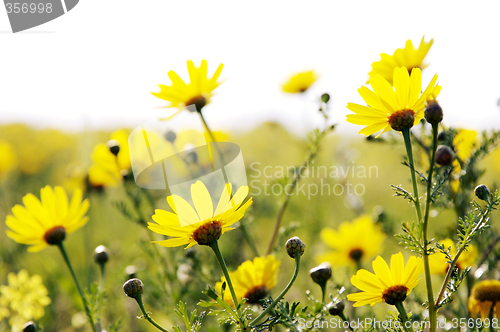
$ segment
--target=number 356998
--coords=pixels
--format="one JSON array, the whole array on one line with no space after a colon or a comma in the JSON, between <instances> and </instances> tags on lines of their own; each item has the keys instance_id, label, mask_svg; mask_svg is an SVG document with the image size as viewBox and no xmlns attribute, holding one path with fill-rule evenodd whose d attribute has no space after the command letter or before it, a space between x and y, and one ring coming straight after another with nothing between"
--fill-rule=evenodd
<instances>
[{"instance_id":1,"label":"number 356998","mask_svg":"<svg viewBox=\"0 0 500 332\"><path fill-rule=\"evenodd\" d=\"M52 3L6 3L6 7L7 11L8 14L13 13L22 13L26 14L31 13L31 14L36 13L51 13L53 9L52 7Z\"/></svg>"}]
</instances>

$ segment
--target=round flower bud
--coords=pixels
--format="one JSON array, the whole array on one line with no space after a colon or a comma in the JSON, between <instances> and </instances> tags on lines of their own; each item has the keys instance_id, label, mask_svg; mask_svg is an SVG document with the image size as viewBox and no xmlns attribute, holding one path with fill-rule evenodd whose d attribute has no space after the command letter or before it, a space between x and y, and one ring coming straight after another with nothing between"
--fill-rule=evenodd
<instances>
[{"instance_id":1,"label":"round flower bud","mask_svg":"<svg viewBox=\"0 0 500 332\"><path fill-rule=\"evenodd\" d=\"M107 143L107 145L110 151L113 155L117 156L120 150L119 142L116 140L109 140Z\"/></svg>"},{"instance_id":2,"label":"round flower bud","mask_svg":"<svg viewBox=\"0 0 500 332\"><path fill-rule=\"evenodd\" d=\"M445 140L447 135L445 131L440 131L442 132L439 132L437 139L438 137L438 141L443 141Z\"/></svg>"},{"instance_id":3,"label":"round flower bud","mask_svg":"<svg viewBox=\"0 0 500 332\"><path fill-rule=\"evenodd\" d=\"M329 265L322 264L316 267L315 267L310 270L310 275L313 281L319 285L323 285L330 279L332 275L332 271Z\"/></svg>"},{"instance_id":4,"label":"round flower bud","mask_svg":"<svg viewBox=\"0 0 500 332\"><path fill-rule=\"evenodd\" d=\"M443 118L443 113L441 108L439 104L434 100L432 100L427 103L424 114L425 119L431 124L437 124L441 122Z\"/></svg>"},{"instance_id":5,"label":"round flower bud","mask_svg":"<svg viewBox=\"0 0 500 332\"><path fill-rule=\"evenodd\" d=\"M298 252L300 253L300 256L302 256L305 250L306 245L304 243L301 239L296 236L293 237L287 240L286 245L286 250L289 256L293 258L295 258L295 253Z\"/></svg>"},{"instance_id":6,"label":"round flower bud","mask_svg":"<svg viewBox=\"0 0 500 332\"><path fill-rule=\"evenodd\" d=\"M108 248L103 245L99 245L94 251L94 259L95 263L100 264L105 264L109 259L109 252Z\"/></svg>"},{"instance_id":7,"label":"round flower bud","mask_svg":"<svg viewBox=\"0 0 500 332\"><path fill-rule=\"evenodd\" d=\"M491 193L489 189L486 185L482 184L481 184L477 186L474 191L475 195L480 199L485 201L489 201L490 195Z\"/></svg>"},{"instance_id":8,"label":"round flower bud","mask_svg":"<svg viewBox=\"0 0 500 332\"><path fill-rule=\"evenodd\" d=\"M450 147L443 145L439 145L437 148L436 152L435 161L438 165L443 166L447 166L451 164L455 157L455 155L453 151Z\"/></svg>"},{"instance_id":9,"label":"round flower bud","mask_svg":"<svg viewBox=\"0 0 500 332\"><path fill-rule=\"evenodd\" d=\"M26 332L36 332L37 329L36 328L35 324L31 321L29 322L28 322L23 326L23 330L21 331Z\"/></svg>"},{"instance_id":10,"label":"round flower bud","mask_svg":"<svg viewBox=\"0 0 500 332\"><path fill-rule=\"evenodd\" d=\"M341 301L334 303L332 302L327 305L327 309L330 314L336 316L334 315L338 315L342 314L345 307L345 305L343 301Z\"/></svg>"},{"instance_id":11,"label":"round flower bud","mask_svg":"<svg viewBox=\"0 0 500 332\"><path fill-rule=\"evenodd\" d=\"M174 143L176 139L177 136L175 132L171 130L170 130L164 134L166 135L164 136L166 140L172 143Z\"/></svg>"},{"instance_id":12,"label":"round flower bud","mask_svg":"<svg viewBox=\"0 0 500 332\"><path fill-rule=\"evenodd\" d=\"M328 93L324 93L321 97L321 101L325 103L325 104L329 102L330 98L330 95Z\"/></svg>"},{"instance_id":13,"label":"round flower bud","mask_svg":"<svg viewBox=\"0 0 500 332\"><path fill-rule=\"evenodd\" d=\"M144 286L141 280L136 278L132 278L132 279L127 280L123 286L123 290L127 296L135 299L143 294L143 286Z\"/></svg>"}]
</instances>

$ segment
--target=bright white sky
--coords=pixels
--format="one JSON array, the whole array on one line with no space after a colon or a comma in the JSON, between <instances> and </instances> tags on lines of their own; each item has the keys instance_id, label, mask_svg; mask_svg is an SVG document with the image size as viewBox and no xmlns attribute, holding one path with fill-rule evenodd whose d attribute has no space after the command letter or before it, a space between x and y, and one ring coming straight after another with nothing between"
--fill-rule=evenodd
<instances>
[{"instance_id":1,"label":"bright white sky","mask_svg":"<svg viewBox=\"0 0 500 332\"><path fill-rule=\"evenodd\" d=\"M363 103L356 90L366 81L372 62L379 60L381 52L391 53L411 38L417 46L423 36L436 40L426 60L432 64L424 71L423 84L427 84L436 72L442 89L439 99L444 110L446 124L471 128L500 128L500 112L497 101L500 96L500 30L498 23L500 1L491 1L483 4L461 1L384 1L253 1L249 2L179 1L152 0L135 2L120 0L93 1L81 0L77 7L64 16L26 32L11 34L6 12L0 8L0 45L1 49L0 74L0 123L20 121L36 125L80 130L124 126L135 127L149 119L167 115L169 110L158 108L166 103L150 95L150 91L158 91L157 84L170 84L166 73L173 68L183 77L187 76L185 61L207 59L211 75L219 63L224 63L223 78L227 78L205 111L209 124L216 128L249 129L266 120L279 121L298 133L321 119L311 101L281 93L280 85L292 72L314 68L321 76L306 99L327 91L332 95L334 120L342 131L356 133L361 127L345 123L347 101Z\"/></svg>"}]
</instances>

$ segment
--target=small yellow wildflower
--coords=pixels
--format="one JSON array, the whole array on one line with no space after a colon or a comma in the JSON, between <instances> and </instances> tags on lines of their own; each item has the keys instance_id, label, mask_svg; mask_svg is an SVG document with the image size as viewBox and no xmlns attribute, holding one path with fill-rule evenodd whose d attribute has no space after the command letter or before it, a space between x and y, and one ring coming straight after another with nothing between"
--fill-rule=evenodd
<instances>
[{"instance_id":1,"label":"small yellow wildflower","mask_svg":"<svg viewBox=\"0 0 500 332\"><path fill-rule=\"evenodd\" d=\"M449 266L446 259L446 256L440 252L439 252L429 256L429 265L431 274L441 274L443 275L447 273ZM473 265L478 253L476 245L470 245L467 249L467 251L462 252L458 259L455 266L462 270ZM446 250L451 246L450 254L453 258L456 254L456 248L454 243L451 239L447 238L439 242L444 246Z\"/></svg>"},{"instance_id":2,"label":"small yellow wildflower","mask_svg":"<svg viewBox=\"0 0 500 332\"><path fill-rule=\"evenodd\" d=\"M45 315L44 307L51 303L51 299L47 296L48 292L42 282L42 278L38 275L34 275L30 278L28 272L23 269L17 275L11 271L8 276L8 285L0 285L0 319L4 317L9 317L9 323L12 327L12 331L21 331L24 324L33 319L40 319Z\"/></svg>"},{"instance_id":3,"label":"small yellow wildflower","mask_svg":"<svg viewBox=\"0 0 500 332\"><path fill-rule=\"evenodd\" d=\"M386 79L379 75L375 75L370 78L369 82L373 89L373 91L364 86L357 90L368 106L351 103L347 103L347 108L356 114L347 114L347 121L354 124L366 126L358 133L366 136L371 135L380 131L377 137L386 132L392 129L400 131L406 128L410 128L421 120L424 116L425 103L430 96L437 97L442 87L436 84L437 78L436 74L422 94L421 91L421 71L418 67L411 71L411 77L405 67L394 68L393 76L394 78L394 89Z\"/></svg>"},{"instance_id":4,"label":"small yellow wildflower","mask_svg":"<svg viewBox=\"0 0 500 332\"><path fill-rule=\"evenodd\" d=\"M159 85L161 91L157 93L152 92L153 95L170 103L169 106L181 108L175 115L181 111L186 106L195 105L197 111L201 111L203 107L210 103L210 100L213 95L213 91L222 83L217 81L223 68L223 64L220 64L211 78L207 78L207 60L202 60L199 68L194 66L193 61L189 60L187 64L190 81L187 85L173 70L167 72L172 84L171 86Z\"/></svg>"},{"instance_id":5,"label":"small yellow wildflower","mask_svg":"<svg viewBox=\"0 0 500 332\"><path fill-rule=\"evenodd\" d=\"M5 141L0 141L0 180L4 177L13 170L14 170L17 164L17 158L14 149L12 145Z\"/></svg>"},{"instance_id":6,"label":"small yellow wildflower","mask_svg":"<svg viewBox=\"0 0 500 332\"><path fill-rule=\"evenodd\" d=\"M229 227L241 219L244 215L245 210L252 204L252 198L242 205L243 201L248 194L249 190L248 186L241 186L231 198L229 193L233 190L231 184L226 185L222 192L217 206L214 211L213 201L207 188L203 182L199 181L191 185L191 196L195 209L183 198L177 195L168 196L167 201L174 213L166 211L157 208L152 218L156 223L148 223L148 228L157 233L173 237L174 238L154 242L166 247L175 247L188 244L186 249L197 244L204 245L209 245L220 238L220 236L226 232L235 228Z\"/></svg>"},{"instance_id":7,"label":"small yellow wildflower","mask_svg":"<svg viewBox=\"0 0 500 332\"><path fill-rule=\"evenodd\" d=\"M421 279L419 278L423 270L423 263L421 259L414 256L410 257L405 268L404 259L402 253L398 253L391 256L391 269L380 255L375 259L372 264L375 274L363 269L357 271L356 275L351 278L351 284L363 291L347 295L347 300L355 302L352 306L357 307L369 304L372 306L383 301L391 305L404 301Z\"/></svg>"},{"instance_id":8,"label":"small yellow wildflower","mask_svg":"<svg viewBox=\"0 0 500 332\"><path fill-rule=\"evenodd\" d=\"M61 187L54 187L47 186L41 189L41 200L30 193L23 197L24 206L16 205L12 208L12 215L8 215L6 219L6 224L11 229L6 231L7 235L18 243L29 245L28 252L35 252L40 251L48 245L57 245L64 239L67 233L71 233L82 227L89 220L85 215L89 207L89 203L87 199L82 202L82 194L81 190L75 190L69 203L65 190Z\"/></svg>"},{"instance_id":9,"label":"small yellow wildflower","mask_svg":"<svg viewBox=\"0 0 500 332\"><path fill-rule=\"evenodd\" d=\"M487 280L478 282L472 289L468 304L469 310L472 317L476 318L479 312L482 320L489 318L489 314L493 305L494 314L498 319L500 316L500 281L496 280Z\"/></svg>"},{"instance_id":10,"label":"small yellow wildflower","mask_svg":"<svg viewBox=\"0 0 500 332\"><path fill-rule=\"evenodd\" d=\"M280 264L280 261L275 259L271 254L265 257L256 257L253 261L249 260L244 262L233 272L228 272L233 285L238 301L241 301L242 298L246 298L248 304L260 304L260 300L264 299L268 294L269 290L276 286L277 280L277 276ZM233 303L229 289L226 289L224 296L224 300L229 303ZM215 287L217 292L221 293L222 283L226 281L225 277L222 277L221 282L217 282Z\"/></svg>"},{"instance_id":11,"label":"small yellow wildflower","mask_svg":"<svg viewBox=\"0 0 500 332\"><path fill-rule=\"evenodd\" d=\"M384 78L391 84L393 84L393 73L395 68L400 67L405 67L409 73L415 68L423 69L428 66L423 61L433 43L432 39L426 43L423 37L417 50L415 50L411 40L406 41L405 48L401 49L402 48L397 49L392 56L384 53L381 54L381 60L377 61L372 64L372 69L369 74L370 78L376 75L380 75Z\"/></svg>"},{"instance_id":12,"label":"small yellow wildflower","mask_svg":"<svg viewBox=\"0 0 500 332\"><path fill-rule=\"evenodd\" d=\"M288 93L302 93L308 90L316 81L318 77L314 71L310 70L311 71L306 71L297 73L292 75L282 86L283 92Z\"/></svg>"},{"instance_id":13,"label":"small yellow wildflower","mask_svg":"<svg viewBox=\"0 0 500 332\"><path fill-rule=\"evenodd\" d=\"M321 232L320 236L324 243L335 250L318 256L316 259L319 263L324 262L328 262L333 266L340 266L349 265L356 266L357 264L371 259L382 252L382 244L387 236L382 232L380 227L373 222L368 215L363 215L350 222L346 221L341 223L336 231L330 228L324 228Z\"/></svg>"}]
</instances>

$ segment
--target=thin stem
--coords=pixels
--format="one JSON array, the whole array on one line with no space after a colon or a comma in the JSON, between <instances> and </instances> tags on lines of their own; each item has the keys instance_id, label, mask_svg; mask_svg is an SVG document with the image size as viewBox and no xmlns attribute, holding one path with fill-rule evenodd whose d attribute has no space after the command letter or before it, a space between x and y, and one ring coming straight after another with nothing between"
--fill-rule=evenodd
<instances>
[{"instance_id":1,"label":"thin stem","mask_svg":"<svg viewBox=\"0 0 500 332\"><path fill-rule=\"evenodd\" d=\"M348 322L349 322L349 319L345 316L344 312L341 312L339 315L339 316L343 321ZM354 331L350 323L348 325L349 330Z\"/></svg>"},{"instance_id":2,"label":"thin stem","mask_svg":"<svg viewBox=\"0 0 500 332\"><path fill-rule=\"evenodd\" d=\"M396 302L395 306L399 312L403 322L403 327L405 331L409 332L413 332L411 321L409 321L406 311L402 303L403 302ZM408 323L409 327L407 325Z\"/></svg>"},{"instance_id":3,"label":"thin stem","mask_svg":"<svg viewBox=\"0 0 500 332\"><path fill-rule=\"evenodd\" d=\"M167 332L169 331L165 329L154 321L149 315L147 311L145 309L142 301L142 297L143 296L139 295L135 298L143 314L143 317L159 330L163 332Z\"/></svg>"},{"instance_id":4,"label":"thin stem","mask_svg":"<svg viewBox=\"0 0 500 332\"><path fill-rule=\"evenodd\" d=\"M250 325L251 327L255 325L258 321L271 311L279 302L289 290L295 281L296 277L297 277L300 265L300 260L301 254L297 251L296 250L295 257L295 269L292 278L288 284L285 288L273 302L257 317L253 320L251 321Z\"/></svg>"},{"instance_id":5,"label":"thin stem","mask_svg":"<svg viewBox=\"0 0 500 332\"><path fill-rule=\"evenodd\" d=\"M436 307L439 306L441 300L444 295L444 293L446 290L446 286L449 280L457 262L461 254L465 249L465 247L461 246L458 250L456 255L450 265L449 268L442 285L438 296L436 300L435 305ZM485 212L474 228L469 234L471 234L475 233L478 227L482 224L485 217L490 213L491 209L491 205L488 205L488 206ZM470 241L470 236L466 238L463 242Z\"/></svg>"},{"instance_id":6,"label":"thin stem","mask_svg":"<svg viewBox=\"0 0 500 332\"><path fill-rule=\"evenodd\" d=\"M429 260L429 254L427 249L428 243L428 238L427 233L431 199L431 191L433 184L432 180L435 163L435 157L437 148L438 124L432 124L432 133L433 141L429 172L427 180L427 190L425 211L423 223L423 253L424 269L426 281L427 294L429 306L429 319L431 324L430 328L430 332L436 331L437 315L435 306L433 304L434 302Z\"/></svg>"},{"instance_id":7,"label":"thin stem","mask_svg":"<svg viewBox=\"0 0 500 332\"><path fill-rule=\"evenodd\" d=\"M326 282L324 283L321 285L320 285L322 293L322 303L326 302L325 301L326 289Z\"/></svg>"},{"instance_id":8,"label":"thin stem","mask_svg":"<svg viewBox=\"0 0 500 332\"><path fill-rule=\"evenodd\" d=\"M249 245L255 257L259 257L259 255L258 250L256 245L245 224L243 221L240 221L240 225L239 230L240 228L242 232L245 239Z\"/></svg>"},{"instance_id":9,"label":"thin stem","mask_svg":"<svg viewBox=\"0 0 500 332\"><path fill-rule=\"evenodd\" d=\"M104 288L105 274L105 263L100 263L100 277L99 288L98 288L100 292L102 292Z\"/></svg>"},{"instance_id":10,"label":"thin stem","mask_svg":"<svg viewBox=\"0 0 500 332\"><path fill-rule=\"evenodd\" d=\"M237 308L239 307L239 303L237 299L236 294L233 287L228 271L227 267L222 255L218 246L218 242L214 241L210 246L214 252L218 261L225 278L229 287L235 307Z\"/></svg>"},{"instance_id":11,"label":"thin stem","mask_svg":"<svg viewBox=\"0 0 500 332\"><path fill-rule=\"evenodd\" d=\"M60 250L61 253L65 262L69 269L74 281L80 296L87 316L91 325L93 332L97 332L92 316L87 304L87 300L86 300L83 292L80 286L65 249L62 241L57 244L57 245Z\"/></svg>"},{"instance_id":12,"label":"thin stem","mask_svg":"<svg viewBox=\"0 0 500 332\"><path fill-rule=\"evenodd\" d=\"M412 149L410 134L410 129L405 127L402 132L404 139L405 145L410 166L410 171L412 180L415 202L415 207L417 215L418 222L422 222L422 216L421 209L419 201L418 189L415 172Z\"/></svg>"}]
</instances>

